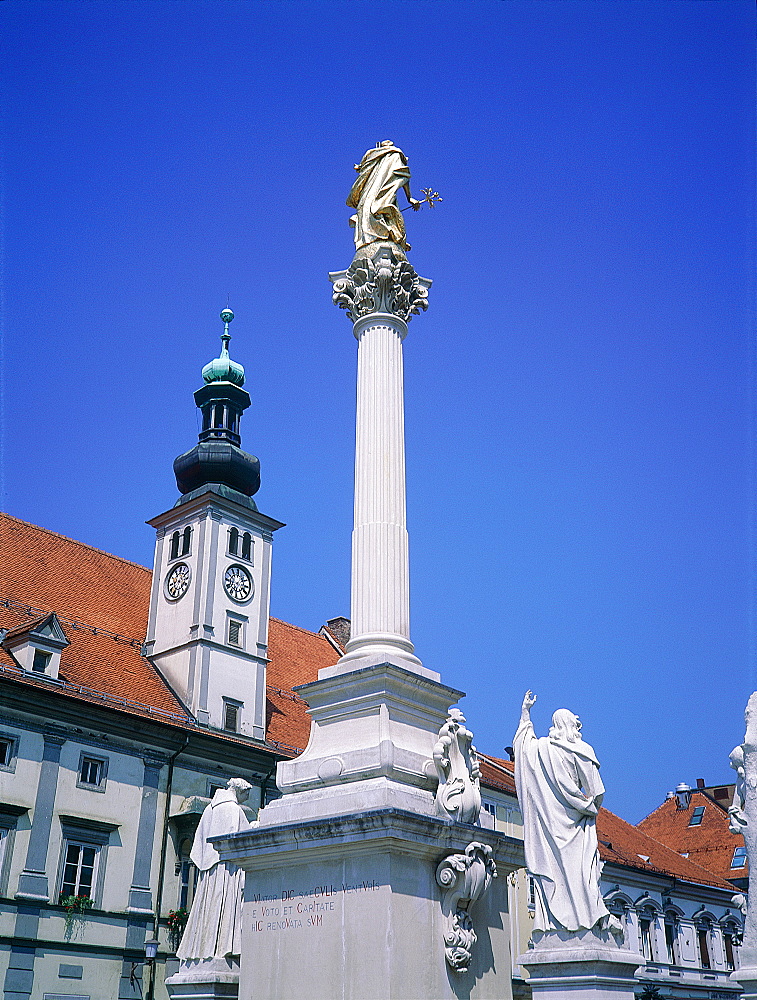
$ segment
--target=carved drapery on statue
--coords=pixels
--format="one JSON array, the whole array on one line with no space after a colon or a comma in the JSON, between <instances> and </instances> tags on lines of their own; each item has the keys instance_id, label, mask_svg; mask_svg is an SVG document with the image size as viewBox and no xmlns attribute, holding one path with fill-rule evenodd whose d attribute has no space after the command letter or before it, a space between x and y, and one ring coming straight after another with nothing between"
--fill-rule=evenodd
<instances>
[{"instance_id":1,"label":"carved drapery on statue","mask_svg":"<svg viewBox=\"0 0 757 1000\"><path fill-rule=\"evenodd\" d=\"M729 810L731 833L743 834L749 865L749 890L742 945L740 951L740 963L742 970L740 974L734 974L734 979L757 981L757 906L754 901L757 897L757 691L749 697L745 714L746 729L744 743L733 750L730 755L730 765L738 773L733 803ZM745 976L744 970L750 970L754 975ZM752 996L745 982L745 994Z\"/></svg>"},{"instance_id":2,"label":"carved drapery on statue","mask_svg":"<svg viewBox=\"0 0 757 1000\"><path fill-rule=\"evenodd\" d=\"M396 196L400 189L404 189L410 204L417 209L421 203L411 197L409 188L410 174L407 157L391 140L384 140L365 153L360 163L355 165L358 176L347 199L347 205L357 211L349 220L354 232L356 249L377 241L387 241L397 244L402 250L409 250L403 217L397 205Z\"/></svg>"},{"instance_id":3,"label":"carved drapery on statue","mask_svg":"<svg viewBox=\"0 0 757 1000\"><path fill-rule=\"evenodd\" d=\"M480 779L478 759L475 748L472 743L473 733L465 727L466 721L460 709L451 709L446 721L439 731L439 736L433 750L433 757L439 779L435 800L437 813L444 818L466 823L475 823L478 819L481 806Z\"/></svg>"},{"instance_id":4,"label":"carved drapery on statue","mask_svg":"<svg viewBox=\"0 0 757 1000\"><path fill-rule=\"evenodd\" d=\"M439 863L436 873L436 881L445 891L442 901L444 928L445 955L448 965L456 972L467 972L477 938L469 912L474 903L485 894L493 878L497 878L497 871L490 846L474 841L467 846L464 853L450 855Z\"/></svg>"},{"instance_id":5,"label":"carved drapery on statue","mask_svg":"<svg viewBox=\"0 0 757 1000\"><path fill-rule=\"evenodd\" d=\"M333 302L347 311L347 315L353 322L370 313L383 312L395 315L404 321L428 308L428 289L431 283L428 279L421 278L403 255L392 248L384 246L371 257L357 255L346 272L336 272L329 275L333 285Z\"/></svg>"},{"instance_id":6,"label":"carved drapery on statue","mask_svg":"<svg viewBox=\"0 0 757 1000\"><path fill-rule=\"evenodd\" d=\"M176 955L184 963L239 955L241 951L241 930L244 872L235 865L221 861L218 853L209 838L230 835L249 828L250 824L241 806L248 796L252 785L240 778L232 778L227 783L227 788L218 790L204 811L196 832L190 857L199 871L199 879L186 927Z\"/></svg>"},{"instance_id":7,"label":"carved drapery on statue","mask_svg":"<svg viewBox=\"0 0 757 1000\"><path fill-rule=\"evenodd\" d=\"M594 929L622 935L621 924L607 910L599 888L600 867L595 820L605 793L594 749L581 739L581 723L577 716L565 709L555 711L549 737L537 738L530 718L530 709L537 699L528 691L523 702L520 724L514 738L516 787L524 824L524 844L526 864L534 883L536 902L534 921L536 936L552 931L575 932Z\"/></svg>"}]
</instances>

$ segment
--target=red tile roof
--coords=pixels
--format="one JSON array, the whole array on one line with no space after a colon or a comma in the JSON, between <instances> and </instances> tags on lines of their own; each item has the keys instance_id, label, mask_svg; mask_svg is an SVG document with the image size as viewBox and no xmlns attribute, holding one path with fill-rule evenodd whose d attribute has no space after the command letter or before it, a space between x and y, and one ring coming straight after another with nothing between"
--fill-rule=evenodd
<instances>
[{"instance_id":1,"label":"red tile roof","mask_svg":"<svg viewBox=\"0 0 757 1000\"><path fill-rule=\"evenodd\" d=\"M478 752L479 764L482 786L492 788L515 795L516 791L514 776L514 762L507 761Z\"/></svg>"},{"instance_id":2,"label":"red tile roof","mask_svg":"<svg viewBox=\"0 0 757 1000\"><path fill-rule=\"evenodd\" d=\"M705 792L695 789L691 791L689 808L679 809L675 798L667 800L638 824L638 829L658 840L680 854L687 854L690 860L705 868L722 879L739 879L748 877L748 866L732 870L731 863L735 848L744 846L743 836L733 834L728 830L728 811ZM693 811L698 806L704 806L701 825L689 826Z\"/></svg>"},{"instance_id":3,"label":"red tile roof","mask_svg":"<svg viewBox=\"0 0 757 1000\"><path fill-rule=\"evenodd\" d=\"M152 715L176 725L194 724L182 705L154 667L139 653L146 630L151 578L149 569L42 528L0 513L0 549L4 555L0 572L0 628L15 630L27 627L41 616L55 611L71 644L62 651L60 673L65 682L60 687L21 671L7 651L0 649L0 679L46 689L92 703L104 704L129 712ZM339 655L325 637L271 618L269 640L268 695L269 743L285 752L304 748L310 730L304 702L291 691L294 686L316 679L318 668L335 663Z\"/></svg>"}]
</instances>

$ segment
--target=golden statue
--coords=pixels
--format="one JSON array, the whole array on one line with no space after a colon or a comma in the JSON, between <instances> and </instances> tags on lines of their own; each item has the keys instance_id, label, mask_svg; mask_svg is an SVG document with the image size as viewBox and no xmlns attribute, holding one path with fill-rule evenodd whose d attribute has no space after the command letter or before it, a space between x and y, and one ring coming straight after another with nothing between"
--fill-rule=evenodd
<instances>
[{"instance_id":1,"label":"golden statue","mask_svg":"<svg viewBox=\"0 0 757 1000\"><path fill-rule=\"evenodd\" d=\"M384 140L366 152L360 163L355 165L358 175L346 203L350 207L356 209L356 214L351 217L350 225L354 227L355 244L357 249L378 241L395 243L404 251L412 249L407 242L404 221L396 199L398 192L402 187L413 210L418 211L423 203L415 199L410 194L410 175L406 155L390 140Z\"/></svg>"}]
</instances>

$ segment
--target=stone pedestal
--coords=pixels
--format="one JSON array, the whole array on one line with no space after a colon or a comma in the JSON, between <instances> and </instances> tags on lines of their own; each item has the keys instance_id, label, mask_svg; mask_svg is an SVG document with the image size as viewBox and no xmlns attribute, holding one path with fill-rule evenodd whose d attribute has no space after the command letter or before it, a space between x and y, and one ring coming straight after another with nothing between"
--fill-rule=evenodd
<instances>
[{"instance_id":1,"label":"stone pedestal","mask_svg":"<svg viewBox=\"0 0 757 1000\"><path fill-rule=\"evenodd\" d=\"M169 997L173 1000L228 1000L239 997L239 963L232 959L209 959L201 961L192 961L188 963L181 963L179 971L165 981Z\"/></svg>"},{"instance_id":2,"label":"stone pedestal","mask_svg":"<svg viewBox=\"0 0 757 1000\"><path fill-rule=\"evenodd\" d=\"M223 858L246 869L246 883L239 1000L405 1000L508 1000L512 997L506 874L522 863L522 846L510 837L472 825L451 823L397 808L386 808L253 829L215 842ZM467 972L452 971L445 956L445 889L437 883L437 868L447 855L462 853L473 840L491 846L500 875L470 911L476 938Z\"/></svg>"},{"instance_id":3,"label":"stone pedestal","mask_svg":"<svg viewBox=\"0 0 757 1000\"><path fill-rule=\"evenodd\" d=\"M572 1000L634 1000L634 990L639 985L634 975L639 967L645 964L643 956L615 945L608 934L606 940L585 931L583 935L569 936L567 940L542 941L531 950L518 958L518 963L528 971L533 1000L561 1000L568 997Z\"/></svg>"},{"instance_id":4,"label":"stone pedestal","mask_svg":"<svg viewBox=\"0 0 757 1000\"><path fill-rule=\"evenodd\" d=\"M741 1000L757 1000L757 967L743 967L731 973L730 979L741 987L743 991Z\"/></svg>"}]
</instances>

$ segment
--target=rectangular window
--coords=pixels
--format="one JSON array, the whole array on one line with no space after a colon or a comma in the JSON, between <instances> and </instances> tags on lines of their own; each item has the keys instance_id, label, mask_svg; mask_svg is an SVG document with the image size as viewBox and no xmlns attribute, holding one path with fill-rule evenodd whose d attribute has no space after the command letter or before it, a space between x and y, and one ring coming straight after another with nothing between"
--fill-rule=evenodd
<instances>
[{"instance_id":1,"label":"rectangular window","mask_svg":"<svg viewBox=\"0 0 757 1000\"><path fill-rule=\"evenodd\" d=\"M703 815L705 811L705 806L699 806L694 809L690 820L688 825L691 827L700 825L702 822Z\"/></svg>"},{"instance_id":2,"label":"rectangular window","mask_svg":"<svg viewBox=\"0 0 757 1000\"><path fill-rule=\"evenodd\" d=\"M49 665L52 655L51 653L43 651L39 649L35 649L32 666L32 671L44 673Z\"/></svg>"},{"instance_id":3,"label":"rectangular window","mask_svg":"<svg viewBox=\"0 0 757 1000\"><path fill-rule=\"evenodd\" d=\"M13 766L15 755L15 740L7 737L0 737L0 768L11 770Z\"/></svg>"},{"instance_id":4,"label":"rectangular window","mask_svg":"<svg viewBox=\"0 0 757 1000\"><path fill-rule=\"evenodd\" d=\"M66 841L65 847L63 873L61 881L60 896L83 895L92 898L99 851L99 846Z\"/></svg>"},{"instance_id":5,"label":"rectangular window","mask_svg":"<svg viewBox=\"0 0 757 1000\"><path fill-rule=\"evenodd\" d=\"M733 869L745 867L747 860L747 853L745 845L735 848L730 867Z\"/></svg>"},{"instance_id":6,"label":"rectangular window","mask_svg":"<svg viewBox=\"0 0 757 1000\"><path fill-rule=\"evenodd\" d=\"M496 807L494 803L487 801L482 801L482 808L493 816L496 816Z\"/></svg>"},{"instance_id":7,"label":"rectangular window","mask_svg":"<svg viewBox=\"0 0 757 1000\"><path fill-rule=\"evenodd\" d=\"M233 619L228 619L228 644L239 647L242 646L242 634L243 624L241 621Z\"/></svg>"},{"instance_id":8,"label":"rectangular window","mask_svg":"<svg viewBox=\"0 0 757 1000\"><path fill-rule=\"evenodd\" d=\"M79 770L77 785L80 787L85 787L91 790L95 789L104 791L107 772L107 759L99 758L83 753L80 755Z\"/></svg>"},{"instance_id":9,"label":"rectangular window","mask_svg":"<svg viewBox=\"0 0 757 1000\"><path fill-rule=\"evenodd\" d=\"M239 732L239 714L241 705L230 701L224 700L224 717L223 728L229 732Z\"/></svg>"}]
</instances>

